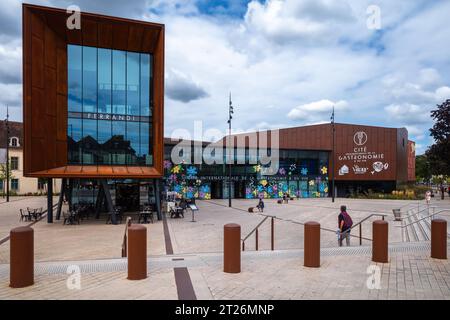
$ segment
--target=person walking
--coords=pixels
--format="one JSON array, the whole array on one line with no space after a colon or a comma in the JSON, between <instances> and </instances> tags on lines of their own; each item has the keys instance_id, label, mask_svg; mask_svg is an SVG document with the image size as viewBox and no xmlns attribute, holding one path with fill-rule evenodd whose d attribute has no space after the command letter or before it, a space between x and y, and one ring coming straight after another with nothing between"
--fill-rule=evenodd
<instances>
[{"instance_id":1,"label":"person walking","mask_svg":"<svg viewBox=\"0 0 450 320\"><path fill-rule=\"evenodd\" d=\"M338 217L338 225L339 231L338 229L339 235L338 240L339 246L342 246L343 240L345 237L346 241L346 245L350 247L350 233L353 222L349 214L347 213L345 204L340 207L340 213Z\"/></svg>"},{"instance_id":2,"label":"person walking","mask_svg":"<svg viewBox=\"0 0 450 320\"><path fill-rule=\"evenodd\" d=\"M444 200L445 189L443 185L441 183L440 190L441 196L441 200Z\"/></svg>"},{"instance_id":3,"label":"person walking","mask_svg":"<svg viewBox=\"0 0 450 320\"><path fill-rule=\"evenodd\" d=\"M259 201L257 207L259 211L259 212L263 212L264 208L264 202L262 198L259 198Z\"/></svg>"}]
</instances>

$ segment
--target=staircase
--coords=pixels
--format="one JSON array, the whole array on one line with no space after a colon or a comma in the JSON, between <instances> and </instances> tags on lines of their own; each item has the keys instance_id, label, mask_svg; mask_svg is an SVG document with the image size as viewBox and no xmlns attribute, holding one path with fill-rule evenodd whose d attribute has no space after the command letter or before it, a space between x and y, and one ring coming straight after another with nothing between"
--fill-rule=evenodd
<instances>
[{"instance_id":1,"label":"staircase","mask_svg":"<svg viewBox=\"0 0 450 320\"><path fill-rule=\"evenodd\" d=\"M428 210L415 211L415 212L411 210L402 220L401 224L402 230L402 236L403 242L410 242L427 241L431 240L431 223L432 217L428 215ZM448 239L450 239L450 232L448 232ZM437 218L437 216L433 217Z\"/></svg>"}]
</instances>

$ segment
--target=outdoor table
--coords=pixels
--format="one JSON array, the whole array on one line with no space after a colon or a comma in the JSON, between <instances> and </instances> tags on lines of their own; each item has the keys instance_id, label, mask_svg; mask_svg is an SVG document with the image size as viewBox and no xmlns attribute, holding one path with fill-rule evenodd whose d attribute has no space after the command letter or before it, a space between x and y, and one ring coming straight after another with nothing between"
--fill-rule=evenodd
<instances>
[{"instance_id":1,"label":"outdoor table","mask_svg":"<svg viewBox=\"0 0 450 320\"><path fill-rule=\"evenodd\" d=\"M29 219L31 221L33 219L37 221L39 215L39 219L42 215L42 208L37 208L33 209L31 208L27 208Z\"/></svg>"},{"instance_id":2,"label":"outdoor table","mask_svg":"<svg viewBox=\"0 0 450 320\"><path fill-rule=\"evenodd\" d=\"M183 213L184 209L181 207L176 207L172 210L171 217L171 218L175 217L176 218L180 218L181 215L184 219L184 215Z\"/></svg>"},{"instance_id":3,"label":"outdoor table","mask_svg":"<svg viewBox=\"0 0 450 320\"><path fill-rule=\"evenodd\" d=\"M148 219L150 218L150 219L153 224L153 212L151 211L141 211L139 214L139 218L138 223L141 223L141 218L143 221L143 223L149 223Z\"/></svg>"}]
</instances>

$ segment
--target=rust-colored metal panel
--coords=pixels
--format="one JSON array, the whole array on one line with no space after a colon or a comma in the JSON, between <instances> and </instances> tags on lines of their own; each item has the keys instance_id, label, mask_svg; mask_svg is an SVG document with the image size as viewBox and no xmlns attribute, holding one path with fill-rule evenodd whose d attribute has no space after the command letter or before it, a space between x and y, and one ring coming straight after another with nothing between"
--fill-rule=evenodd
<instances>
[{"instance_id":1,"label":"rust-colored metal panel","mask_svg":"<svg viewBox=\"0 0 450 320\"><path fill-rule=\"evenodd\" d=\"M67 142L66 140L62 141L60 140L56 140L56 160L55 167L57 167L64 166L67 162Z\"/></svg>"},{"instance_id":2,"label":"rust-colored metal panel","mask_svg":"<svg viewBox=\"0 0 450 320\"><path fill-rule=\"evenodd\" d=\"M97 24L98 26L98 45L99 47L108 48L112 48L112 39L113 35L112 30L112 26L111 24L100 21L99 20Z\"/></svg>"},{"instance_id":3,"label":"rust-colored metal panel","mask_svg":"<svg viewBox=\"0 0 450 320\"><path fill-rule=\"evenodd\" d=\"M83 25L81 29L82 31L82 42L84 46L97 46L98 42L98 38L97 35L98 31L97 26L97 22L94 20L88 18L84 18L82 21Z\"/></svg>"},{"instance_id":4,"label":"rust-colored metal panel","mask_svg":"<svg viewBox=\"0 0 450 320\"><path fill-rule=\"evenodd\" d=\"M66 49L58 48L57 51L57 92L58 94L62 94L67 96L67 51Z\"/></svg>"},{"instance_id":5,"label":"rust-colored metal panel","mask_svg":"<svg viewBox=\"0 0 450 320\"><path fill-rule=\"evenodd\" d=\"M47 115L57 116L56 115L57 102L56 99L57 94L56 91L56 69L49 67L45 66L45 72L44 76L45 80L45 90L44 88L45 96L45 107Z\"/></svg>"},{"instance_id":6,"label":"rust-colored metal panel","mask_svg":"<svg viewBox=\"0 0 450 320\"><path fill-rule=\"evenodd\" d=\"M44 48L45 62L45 66L50 67L54 69L56 69L56 36L54 32L50 27L46 25L45 28L45 34L44 41L45 45Z\"/></svg>"},{"instance_id":7,"label":"rust-colored metal panel","mask_svg":"<svg viewBox=\"0 0 450 320\"><path fill-rule=\"evenodd\" d=\"M164 25L81 12L81 30L69 30L66 26L66 20L69 15L64 9L51 8L27 4L23 4L23 56L24 100L24 152L25 176L36 177L103 177L142 178L161 177L163 173L163 138L164 76ZM136 167L116 166L98 169L94 175L92 168L77 166L67 166L67 47L68 43L79 44L115 49L154 53L153 94L153 133L154 167ZM52 150L48 151L51 145Z\"/></svg>"},{"instance_id":8,"label":"rust-colored metal panel","mask_svg":"<svg viewBox=\"0 0 450 320\"><path fill-rule=\"evenodd\" d=\"M65 95L58 94L57 97L57 107L56 111L57 121L57 140L63 141L67 143L67 96Z\"/></svg>"},{"instance_id":9,"label":"rust-colored metal panel","mask_svg":"<svg viewBox=\"0 0 450 320\"><path fill-rule=\"evenodd\" d=\"M113 48L121 50L127 50L128 42L128 27L129 26L124 23L115 23L117 24L113 24Z\"/></svg>"},{"instance_id":10,"label":"rust-colored metal panel","mask_svg":"<svg viewBox=\"0 0 450 320\"><path fill-rule=\"evenodd\" d=\"M142 44L142 40L144 35L144 29L143 27L135 26L130 26L129 28L128 41L127 50L130 51L134 51L138 52L141 51Z\"/></svg>"},{"instance_id":11,"label":"rust-colored metal panel","mask_svg":"<svg viewBox=\"0 0 450 320\"><path fill-rule=\"evenodd\" d=\"M31 62L32 68L32 87L44 88L44 51L43 40L33 35L32 38L32 45L31 49L32 53L32 58Z\"/></svg>"},{"instance_id":12,"label":"rust-colored metal panel","mask_svg":"<svg viewBox=\"0 0 450 320\"><path fill-rule=\"evenodd\" d=\"M415 142L411 141L408 141L408 181L414 181L416 180L415 173Z\"/></svg>"}]
</instances>

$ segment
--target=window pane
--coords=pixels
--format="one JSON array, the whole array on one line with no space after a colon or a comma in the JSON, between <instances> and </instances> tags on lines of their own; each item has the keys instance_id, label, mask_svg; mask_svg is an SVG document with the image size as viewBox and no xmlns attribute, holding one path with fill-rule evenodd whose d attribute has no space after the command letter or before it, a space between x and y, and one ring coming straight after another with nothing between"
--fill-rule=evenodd
<instances>
[{"instance_id":1,"label":"window pane","mask_svg":"<svg viewBox=\"0 0 450 320\"><path fill-rule=\"evenodd\" d=\"M112 103L112 113L117 114L126 114L125 106L126 100L125 90L126 82L126 54L124 51L112 50L113 63L113 67L112 74L113 78Z\"/></svg>"},{"instance_id":2,"label":"window pane","mask_svg":"<svg viewBox=\"0 0 450 320\"><path fill-rule=\"evenodd\" d=\"M112 136L111 131L112 128L111 121L107 120L98 120L98 142L100 147L98 157L98 164L109 164L111 163L111 159L109 151L107 148L108 143L110 140Z\"/></svg>"},{"instance_id":3,"label":"window pane","mask_svg":"<svg viewBox=\"0 0 450 320\"><path fill-rule=\"evenodd\" d=\"M83 105L83 112L97 113L97 49L92 47L83 47Z\"/></svg>"},{"instance_id":4,"label":"window pane","mask_svg":"<svg viewBox=\"0 0 450 320\"><path fill-rule=\"evenodd\" d=\"M128 108L127 113L129 115L139 116L140 112L139 107L140 109L139 102L139 90L140 92L139 83L139 53L127 52L127 70L126 68L127 76L127 104Z\"/></svg>"},{"instance_id":5,"label":"window pane","mask_svg":"<svg viewBox=\"0 0 450 320\"><path fill-rule=\"evenodd\" d=\"M77 118L69 118L68 121L68 162L72 164L76 164L81 163L80 158L81 141L82 133L82 120Z\"/></svg>"},{"instance_id":6,"label":"window pane","mask_svg":"<svg viewBox=\"0 0 450 320\"><path fill-rule=\"evenodd\" d=\"M139 154L140 147L139 140L139 122L128 122L127 125L127 139L130 143L131 148L129 153L129 157L126 164L135 165L137 164L137 157Z\"/></svg>"},{"instance_id":7,"label":"window pane","mask_svg":"<svg viewBox=\"0 0 450 320\"><path fill-rule=\"evenodd\" d=\"M83 164L96 164L95 157L96 153L99 148L97 141L97 121L89 119L83 119L83 139L82 154L82 158Z\"/></svg>"},{"instance_id":8,"label":"window pane","mask_svg":"<svg viewBox=\"0 0 450 320\"><path fill-rule=\"evenodd\" d=\"M111 65L112 62L111 57L111 49L103 49L99 48L98 51L98 113L111 113Z\"/></svg>"},{"instance_id":9,"label":"window pane","mask_svg":"<svg viewBox=\"0 0 450 320\"><path fill-rule=\"evenodd\" d=\"M140 72L141 76L141 116L150 116L150 54L141 54L141 68Z\"/></svg>"},{"instance_id":10,"label":"window pane","mask_svg":"<svg viewBox=\"0 0 450 320\"><path fill-rule=\"evenodd\" d=\"M82 47L75 45L68 45L67 51L68 57L68 112L82 112L82 69Z\"/></svg>"}]
</instances>

